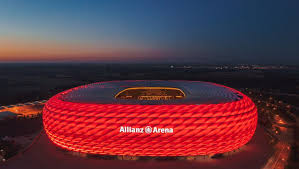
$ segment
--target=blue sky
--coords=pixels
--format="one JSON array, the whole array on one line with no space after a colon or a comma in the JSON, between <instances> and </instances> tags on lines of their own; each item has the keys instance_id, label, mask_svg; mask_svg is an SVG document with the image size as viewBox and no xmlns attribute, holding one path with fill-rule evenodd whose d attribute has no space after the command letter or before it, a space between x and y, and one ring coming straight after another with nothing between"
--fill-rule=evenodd
<instances>
[{"instance_id":1,"label":"blue sky","mask_svg":"<svg viewBox=\"0 0 299 169\"><path fill-rule=\"evenodd\" d=\"M88 59L99 61L114 61L118 62L129 61L173 61L220 63L274 63L290 64L299 63L299 19L298 1L258 0L244 1L240 0L214 1L201 0L189 1L166 0L162 1L136 0L119 1L63 0L1 0L0 5L0 36L4 38L0 42L0 61L61 60L75 60L80 61Z\"/></svg>"}]
</instances>

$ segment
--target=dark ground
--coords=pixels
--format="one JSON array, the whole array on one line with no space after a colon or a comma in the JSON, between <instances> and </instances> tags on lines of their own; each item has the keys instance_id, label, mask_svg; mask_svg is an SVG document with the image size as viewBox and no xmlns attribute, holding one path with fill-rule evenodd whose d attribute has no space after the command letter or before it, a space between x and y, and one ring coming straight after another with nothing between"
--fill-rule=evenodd
<instances>
[{"instance_id":1,"label":"dark ground","mask_svg":"<svg viewBox=\"0 0 299 169\"><path fill-rule=\"evenodd\" d=\"M194 65L190 68L175 64L173 69L170 65L156 64L67 64L43 64L0 64L0 90L1 94L0 101L0 106L27 102L46 99L61 91L74 87L85 84L102 81L143 79L152 80L194 80L214 82L238 89L243 88L257 89L264 92L269 93L279 100L299 107L299 68L272 69L264 70L243 70L230 68L222 70L215 69L215 66L204 66ZM154 162L138 163L140 168L147 167L147 168L168 166L170 168L180 166L181 168L190 167L198 167L199 164L194 162L184 162L178 161L176 162L164 162L160 163ZM34 149L39 149L44 146L48 146L44 151L49 148L54 154L50 154L53 163L57 162L65 158L73 162L76 157L60 157L52 147L45 137L40 138L44 141L38 143ZM20 165L30 162L35 167L45 166L47 161L40 161L39 154L45 154L38 151L29 151L30 159L22 158ZM115 161L106 161L96 160L87 165L99 164L101 166L110 166ZM20 127L28 133L33 132L32 127L28 126L22 128L29 119L23 119L24 123L19 123L16 129ZM135 163L130 160L125 162L119 162L113 167L118 168L122 163L130 168ZM34 124L30 119L30 124L40 126L35 128L40 128L41 120L37 120ZM256 164L254 157L252 163L260 166L264 161ZM88 163L82 161L79 166ZM225 160L224 163L230 163L231 160ZM219 165L207 165L212 168ZM236 156L238 161L243 159ZM17 166L9 166L8 168L13 168ZM267 158L261 157L261 161ZM14 121L9 124L15 125ZM14 133L18 135L17 129Z\"/></svg>"},{"instance_id":2,"label":"dark ground","mask_svg":"<svg viewBox=\"0 0 299 169\"><path fill-rule=\"evenodd\" d=\"M163 80L196 80L213 82L229 86L235 88L256 88L266 90L272 90L285 93L299 94L299 69L292 68L265 70L238 70L231 68L223 70L216 70L214 66L192 65L192 68L185 67L182 65L174 64L174 68L170 68L170 64L97 64L61 63L57 64L36 63L32 64L16 63L2 63L0 66L0 105L6 105L19 103L23 103L29 101L47 99L58 92L77 86L94 82L116 80L152 79ZM297 97L292 96L284 98L287 102L298 104Z\"/></svg>"}]
</instances>

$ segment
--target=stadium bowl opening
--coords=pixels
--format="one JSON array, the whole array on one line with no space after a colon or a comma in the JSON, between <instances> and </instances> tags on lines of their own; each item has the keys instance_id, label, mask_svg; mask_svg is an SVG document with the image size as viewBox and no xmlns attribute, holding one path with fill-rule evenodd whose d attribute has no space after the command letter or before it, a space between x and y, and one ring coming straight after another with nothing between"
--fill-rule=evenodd
<instances>
[{"instance_id":1,"label":"stadium bowl opening","mask_svg":"<svg viewBox=\"0 0 299 169\"><path fill-rule=\"evenodd\" d=\"M46 104L43 111L43 118L44 128L51 141L59 147L73 151L92 154L109 155L154 156L184 156L207 155L229 152L240 147L248 142L254 134L257 123L257 109L251 99L237 90L221 85L208 82L190 81L134 80L136 81L119 81L101 82L77 87L60 93L52 97Z\"/></svg>"}]
</instances>

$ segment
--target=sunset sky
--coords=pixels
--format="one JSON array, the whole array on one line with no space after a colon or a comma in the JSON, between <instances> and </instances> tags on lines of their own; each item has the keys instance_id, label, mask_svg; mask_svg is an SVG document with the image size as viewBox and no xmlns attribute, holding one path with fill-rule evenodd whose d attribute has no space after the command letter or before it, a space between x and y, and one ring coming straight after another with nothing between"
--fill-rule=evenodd
<instances>
[{"instance_id":1,"label":"sunset sky","mask_svg":"<svg viewBox=\"0 0 299 169\"><path fill-rule=\"evenodd\" d=\"M110 0L104 1L74 0L0 0L0 62L29 61L87 61L110 62L188 62L211 63L250 63L299 64L299 9L298 11L299 1L295 0L253 0L247 1L237 0L217 1L199 0L189 1L165 0L161 1L149 0Z\"/></svg>"}]
</instances>

